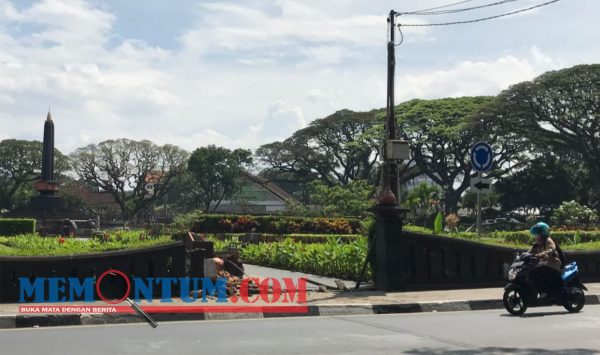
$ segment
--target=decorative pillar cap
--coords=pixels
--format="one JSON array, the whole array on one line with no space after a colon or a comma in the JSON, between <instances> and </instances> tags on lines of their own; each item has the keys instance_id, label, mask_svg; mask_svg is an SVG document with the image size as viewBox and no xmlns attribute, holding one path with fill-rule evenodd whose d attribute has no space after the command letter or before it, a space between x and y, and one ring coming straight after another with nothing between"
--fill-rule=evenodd
<instances>
[{"instance_id":1,"label":"decorative pillar cap","mask_svg":"<svg viewBox=\"0 0 600 355\"><path fill-rule=\"evenodd\" d=\"M384 189L384 190L381 194L378 199L378 203L382 205L393 205L397 203L397 199L393 192L391 190L389 186Z\"/></svg>"}]
</instances>

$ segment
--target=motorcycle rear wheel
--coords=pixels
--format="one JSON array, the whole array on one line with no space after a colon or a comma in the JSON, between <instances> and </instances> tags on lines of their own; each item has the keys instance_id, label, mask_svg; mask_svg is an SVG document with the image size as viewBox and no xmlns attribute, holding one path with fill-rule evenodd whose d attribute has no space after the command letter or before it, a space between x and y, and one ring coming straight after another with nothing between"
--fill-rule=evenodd
<instances>
[{"instance_id":1,"label":"motorcycle rear wheel","mask_svg":"<svg viewBox=\"0 0 600 355\"><path fill-rule=\"evenodd\" d=\"M503 303L506 310L512 315L519 316L525 313L527 309L527 305L524 297L521 291L517 289L509 289L505 291L503 297Z\"/></svg>"},{"instance_id":2,"label":"motorcycle rear wheel","mask_svg":"<svg viewBox=\"0 0 600 355\"><path fill-rule=\"evenodd\" d=\"M584 307L585 303L585 296L582 290L576 287L572 287L566 290L567 294L566 299L563 303L564 308L568 311L572 313L576 313L580 311Z\"/></svg>"}]
</instances>

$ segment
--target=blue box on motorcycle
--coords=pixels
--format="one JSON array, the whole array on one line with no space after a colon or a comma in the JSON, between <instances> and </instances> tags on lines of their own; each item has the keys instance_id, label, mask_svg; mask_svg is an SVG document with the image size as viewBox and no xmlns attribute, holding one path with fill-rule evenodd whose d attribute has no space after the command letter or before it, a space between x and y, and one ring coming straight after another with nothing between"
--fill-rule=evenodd
<instances>
[{"instance_id":1,"label":"blue box on motorcycle","mask_svg":"<svg viewBox=\"0 0 600 355\"><path fill-rule=\"evenodd\" d=\"M565 268L564 268L561 276L564 281L566 281L576 274L578 270L576 262L574 262L565 266Z\"/></svg>"}]
</instances>

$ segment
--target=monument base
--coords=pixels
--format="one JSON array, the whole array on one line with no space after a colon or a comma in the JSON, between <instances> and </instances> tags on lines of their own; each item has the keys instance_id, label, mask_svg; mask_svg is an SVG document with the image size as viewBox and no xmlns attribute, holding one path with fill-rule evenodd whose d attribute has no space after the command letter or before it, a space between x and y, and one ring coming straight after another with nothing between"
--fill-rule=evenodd
<instances>
[{"instance_id":1,"label":"monument base","mask_svg":"<svg viewBox=\"0 0 600 355\"><path fill-rule=\"evenodd\" d=\"M27 206L24 208L12 211L7 214L11 217L30 218L34 218L38 220L63 219L85 219L89 218L88 214L84 211L68 206L68 205L63 196L55 195L40 195L32 198Z\"/></svg>"}]
</instances>

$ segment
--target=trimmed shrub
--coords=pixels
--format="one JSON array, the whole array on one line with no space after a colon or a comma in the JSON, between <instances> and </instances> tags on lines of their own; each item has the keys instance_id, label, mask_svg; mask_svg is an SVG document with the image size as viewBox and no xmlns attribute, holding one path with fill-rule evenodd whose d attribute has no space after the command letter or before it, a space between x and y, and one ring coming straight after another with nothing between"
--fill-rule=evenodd
<instances>
[{"instance_id":1,"label":"trimmed shrub","mask_svg":"<svg viewBox=\"0 0 600 355\"><path fill-rule=\"evenodd\" d=\"M188 230L193 227L195 222L201 218L204 214L202 210L195 210L190 212L183 214L178 215L174 220L173 225L177 228L184 230Z\"/></svg>"},{"instance_id":2,"label":"trimmed shrub","mask_svg":"<svg viewBox=\"0 0 600 355\"><path fill-rule=\"evenodd\" d=\"M327 242L322 244L307 244L287 239L280 242L270 243L262 243L255 245L249 245L242 249L242 257L244 262L265 266L282 268L287 270L303 272L349 280L356 280L359 276L362 264L367 255L368 243L366 238L357 239L347 244L339 244L335 238L329 238Z\"/></svg>"},{"instance_id":3,"label":"trimmed shrub","mask_svg":"<svg viewBox=\"0 0 600 355\"><path fill-rule=\"evenodd\" d=\"M259 242L267 243L280 242L286 239L290 239L295 242L302 242L307 244L320 243L325 243L332 238L336 239L339 243L349 243L357 239L365 238L364 236L352 234L351 235L341 234L266 234L262 233L257 236ZM241 243L245 241L246 234L238 233L220 233L218 234L209 234L205 236L210 240L227 241L234 239Z\"/></svg>"},{"instance_id":4,"label":"trimmed shrub","mask_svg":"<svg viewBox=\"0 0 600 355\"><path fill-rule=\"evenodd\" d=\"M361 221L357 219L341 218L312 218L277 216L257 216L235 215L205 215L199 217L197 221L193 226L192 231L198 233L238 233L249 232L253 230L258 233L281 234L351 234L361 233L362 227Z\"/></svg>"},{"instance_id":5,"label":"trimmed shrub","mask_svg":"<svg viewBox=\"0 0 600 355\"><path fill-rule=\"evenodd\" d=\"M35 233L36 219L0 219L0 235L7 236L11 236L23 234L28 234Z\"/></svg>"},{"instance_id":6,"label":"trimmed shrub","mask_svg":"<svg viewBox=\"0 0 600 355\"><path fill-rule=\"evenodd\" d=\"M510 244L529 245L533 243L533 238L529 231L495 231L497 232L485 233L478 237L476 233L470 232L461 232L453 236L455 237L477 241L481 239L492 240L502 243ZM560 244L566 246L584 243L595 242L600 242L600 230L592 230L588 231L574 230L569 231L557 230L551 231L551 238ZM403 228L409 231L427 234L434 234L432 230L421 227L408 225ZM452 236L442 233L440 234L444 236Z\"/></svg>"},{"instance_id":7,"label":"trimmed shrub","mask_svg":"<svg viewBox=\"0 0 600 355\"><path fill-rule=\"evenodd\" d=\"M569 245L600 241L600 230L590 231L551 231L551 238L562 245ZM493 233L494 238L503 239L509 242L524 244L530 244L533 242L533 238L529 232L530 231L522 231L518 232L497 232Z\"/></svg>"}]
</instances>

